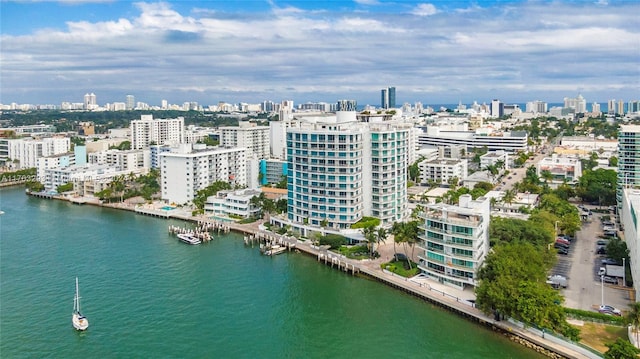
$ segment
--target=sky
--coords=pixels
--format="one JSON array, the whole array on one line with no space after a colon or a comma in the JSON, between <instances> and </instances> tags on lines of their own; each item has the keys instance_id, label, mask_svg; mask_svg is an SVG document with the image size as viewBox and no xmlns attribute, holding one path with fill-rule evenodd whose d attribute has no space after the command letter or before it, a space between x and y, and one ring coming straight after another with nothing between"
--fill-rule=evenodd
<instances>
[{"instance_id":1,"label":"sky","mask_svg":"<svg viewBox=\"0 0 640 359\"><path fill-rule=\"evenodd\" d=\"M97 0L44 1L40 0L0 0L0 103L59 104L63 102L82 102L85 93L96 93L98 104L125 102L126 94L150 105L159 105L163 99L178 104L193 100L204 106L224 102L231 103L294 100L295 104L309 102L335 102L342 99L356 100L358 104L380 106L380 89L395 86L397 104L421 102L425 104L487 103L496 98L511 104L539 100L555 103L580 94L590 103L610 100L640 100L640 0L550 1L491 1L329 0L325 1L235 0L145 2Z\"/></svg>"}]
</instances>

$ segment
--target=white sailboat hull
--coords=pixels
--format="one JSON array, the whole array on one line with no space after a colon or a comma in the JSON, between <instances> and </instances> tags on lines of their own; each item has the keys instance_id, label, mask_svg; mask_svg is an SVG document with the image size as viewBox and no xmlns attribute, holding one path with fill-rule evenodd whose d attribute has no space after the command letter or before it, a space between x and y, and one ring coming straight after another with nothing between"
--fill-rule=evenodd
<instances>
[{"instance_id":1,"label":"white sailboat hull","mask_svg":"<svg viewBox=\"0 0 640 359\"><path fill-rule=\"evenodd\" d=\"M88 320L84 317L79 315L78 313L74 313L72 316L72 322L73 326L76 330L83 331L87 329L89 324Z\"/></svg>"}]
</instances>

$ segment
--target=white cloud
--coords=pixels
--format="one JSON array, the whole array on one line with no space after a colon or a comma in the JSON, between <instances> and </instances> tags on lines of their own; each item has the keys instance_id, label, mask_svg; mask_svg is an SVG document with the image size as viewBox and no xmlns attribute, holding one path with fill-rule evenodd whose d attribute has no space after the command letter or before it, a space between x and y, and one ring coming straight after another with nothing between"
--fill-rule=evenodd
<instances>
[{"instance_id":1,"label":"white cloud","mask_svg":"<svg viewBox=\"0 0 640 359\"><path fill-rule=\"evenodd\" d=\"M272 4L270 13L219 13L216 8L196 9L184 14L167 3L143 3L134 4L135 15L101 22L81 21L68 22L65 30L41 29L25 36L1 35L0 99L18 102L48 102L73 101L88 91L98 93L100 102L122 101L126 93L133 93L144 102L156 103L163 97L177 102L195 100L204 103L215 103L220 100L256 102L268 99L298 98L302 101L333 101L340 98L354 98L363 103L377 104L379 87L394 85L398 90L398 100L402 102L466 101L483 100L504 96L505 102L538 98L552 102L574 94L579 87L588 101L638 97L638 57L640 33L633 6L625 2L603 7L593 3L579 6L558 2L527 2L504 9L496 8L437 9L426 2L408 12L419 16L385 12L373 14L349 12L307 11L292 7L279 8ZM428 22L422 18L440 12L445 16L430 16Z\"/></svg>"},{"instance_id":2,"label":"white cloud","mask_svg":"<svg viewBox=\"0 0 640 359\"><path fill-rule=\"evenodd\" d=\"M415 15L422 16L429 16L433 15L437 13L437 9L436 8L433 4L427 3L421 3L423 4L419 4L413 9L412 13Z\"/></svg>"}]
</instances>

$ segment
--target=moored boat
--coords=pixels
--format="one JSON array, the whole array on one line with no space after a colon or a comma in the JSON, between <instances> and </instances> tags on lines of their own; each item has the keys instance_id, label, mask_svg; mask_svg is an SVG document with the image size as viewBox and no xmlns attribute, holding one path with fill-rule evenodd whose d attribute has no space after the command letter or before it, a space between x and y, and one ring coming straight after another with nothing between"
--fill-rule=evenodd
<instances>
[{"instance_id":1,"label":"moored boat","mask_svg":"<svg viewBox=\"0 0 640 359\"><path fill-rule=\"evenodd\" d=\"M193 245L201 244L202 242L200 239L191 234L184 233L180 233L178 234L177 235L178 239L183 242L188 244Z\"/></svg>"}]
</instances>

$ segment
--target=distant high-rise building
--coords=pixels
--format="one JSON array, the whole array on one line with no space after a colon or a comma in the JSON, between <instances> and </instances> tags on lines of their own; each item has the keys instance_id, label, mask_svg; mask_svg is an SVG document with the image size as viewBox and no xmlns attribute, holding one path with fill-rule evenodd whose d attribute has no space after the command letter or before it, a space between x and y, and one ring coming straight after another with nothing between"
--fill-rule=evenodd
<instances>
[{"instance_id":1,"label":"distant high-rise building","mask_svg":"<svg viewBox=\"0 0 640 359\"><path fill-rule=\"evenodd\" d=\"M616 100L614 99L610 99L607 103L607 112L609 115L613 115L615 114L616 106Z\"/></svg>"},{"instance_id":2,"label":"distant high-rise building","mask_svg":"<svg viewBox=\"0 0 640 359\"><path fill-rule=\"evenodd\" d=\"M491 116L496 118L501 117L504 115L504 103L497 99L493 99L491 103Z\"/></svg>"},{"instance_id":3,"label":"distant high-rise building","mask_svg":"<svg viewBox=\"0 0 640 359\"><path fill-rule=\"evenodd\" d=\"M639 113L640 111L640 101L636 100L634 100L628 102L627 111L629 113Z\"/></svg>"},{"instance_id":4,"label":"distant high-rise building","mask_svg":"<svg viewBox=\"0 0 640 359\"><path fill-rule=\"evenodd\" d=\"M624 113L624 102L623 100L619 100L617 103L616 112L618 114L623 115Z\"/></svg>"},{"instance_id":5,"label":"distant high-rise building","mask_svg":"<svg viewBox=\"0 0 640 359\"><path fill-rule=\"evenodd\" d=\"M356 100L339 100L337 103L337 111L356 111L357 109L357 104Z\"/></svg>"},{"instance_id":6,"label":"distant high-rise building","mask_svg":"<svg viewBox=\"0 0 640 359\"><path fill-rule=\"evenodd\" d=\"M84 95L84 109L94 109L96 106L97 108L97 99L95 94L93 93L90 94L88 93Z\"/></svg>"},{"instance_id":7,"label":"distant high-rise building","mask_svg":"<svg viewBox=\"0 0 640 359\"><path fill-rule=\"evenodd\" d=\"M396 107L396 91L395 87L387 87L389 88L382 89L381 92L381 108L385 109L394 108Z\"/></svg>"},{"instance_id":8,"label":"distant high-rise building","mask_svg":"<svg viewBox=\"0 0 640 359\"><path fill-rule=\"evenodd\" d=\"M135 107L135 97L132 95L126 95L126 100L125 102L126 106L126 110L133 110Z\"/></svg>"},{"instance_id":9,"label":"distant high-rise building","mask_svg":"<svg viewBox=\"0 0 640 359\"><path fill-rule=\"evenodd\" d=\"M586 101L583 96L580 94L575 98L569 98L565 97L564 100L564 108L567 109L573 109L575 113L585 113L586 111Z\"/></svg>"},{"instance_id":10,"label":"distant high-rise building","mask_svg":"<svg viewBox=\"0 0 640 359\"><path fill-rule=\"evenodd\" d=\"M548 110L548 105L547 103L542 101L536 100L537 101L528 102L526 105L526 112L533 113L546 113Z\"/></svg>"},{"instance_id":11,"label":"distant high-rise building","mask_svg":"<svg viewBox=\"0 0 640 359\"><path fill-rule=\"evenodd\" d=\"M599 103L595 102L592 104L592 108L591 112L593 113L597 113L597 114L601 113L601 107Z\"/></svg>"},{"instance_id":12,"label":"distant high-rise building","mask_svg":"<svg viewBox=\"0 0 640 359\"><path fill-rule=\"evenodd\" d=\"M161 102L161 107L164 111L164 109L168 109L168 101L164 99Z\"/></svg>"}]
</instances>

